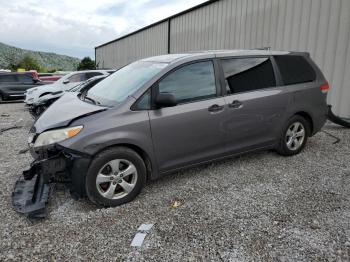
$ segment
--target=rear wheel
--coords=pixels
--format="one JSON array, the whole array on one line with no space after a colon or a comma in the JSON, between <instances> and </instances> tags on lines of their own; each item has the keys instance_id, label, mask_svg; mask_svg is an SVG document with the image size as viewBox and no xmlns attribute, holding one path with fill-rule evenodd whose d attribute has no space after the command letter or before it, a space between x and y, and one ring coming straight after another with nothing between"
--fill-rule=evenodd
<instances>
[{"instance_id":1,"label":"rear wheel","mask_svg":"<svg viewBox=\"0 0 350 262\"><path fill-rule=\"evenodd\" d=\"M287 156L295 155L301 152L305 146L308 138L310 135L310 123L306 119L299 115L295 115L287 121L282 131L278 147L276 149L277 152L282 155Z\"/></svg>"},{"instance_id":2,"label":"rear wheel","mask_svg":"<svg viewBox=\"0 0 350 262\"><path fill-rule=\"evenodd\" d=\"M117 206L132 201L141 191L146 181L146 167L141 157L134 151L128 148L122 147L116 147L103 151L96 156L92 162L88 171L86 179L86 188L87 194L90 200L99 206L107 207Z\"/></svg>"}]
</instances>

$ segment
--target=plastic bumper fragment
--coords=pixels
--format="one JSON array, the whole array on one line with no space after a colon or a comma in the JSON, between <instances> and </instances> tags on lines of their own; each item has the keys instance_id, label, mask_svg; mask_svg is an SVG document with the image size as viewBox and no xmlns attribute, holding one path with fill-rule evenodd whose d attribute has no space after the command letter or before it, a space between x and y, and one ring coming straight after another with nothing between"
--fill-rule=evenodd
<instances>
[{"instance_id":1,"label":"plastic bumper fragment","mask_svg":"<svg viewBox=\"0 0 350 262\"><path fill-rule=\"evenodd\" d=\"M46 211L46 205L48 201L50 192L50 187L48 183L45 183L43 176L38 174L34 174L25 171L23 175L24 179L22 177L16 182L14 190L12 194L12 203L15 210L20 213L25 214L30 218L45 218L47 214Z\"/></svg>"}]
</instances>

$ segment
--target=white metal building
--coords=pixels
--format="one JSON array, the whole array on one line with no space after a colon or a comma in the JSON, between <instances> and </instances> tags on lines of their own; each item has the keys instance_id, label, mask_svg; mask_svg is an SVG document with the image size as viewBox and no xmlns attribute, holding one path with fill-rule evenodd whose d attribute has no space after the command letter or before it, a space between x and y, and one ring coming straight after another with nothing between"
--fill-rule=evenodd
<instances>
[{"instance_id":1,"label":"white metal building","mask_svg":"<svg viewBox=\"0 0 350 262\"><path fill-rule=\"evenodd\" d=\"M350 0L212 0L153 24L95 48L96 62L100 68L118 68L126 64L141 58L170 53L178 53L188 51L222 49L248 49L264 47L270 47L275 50L307 51L322 69L331 85L328 102L335 107L335 113L343 117L350 117Z\"/></svg>"}]
</instances>

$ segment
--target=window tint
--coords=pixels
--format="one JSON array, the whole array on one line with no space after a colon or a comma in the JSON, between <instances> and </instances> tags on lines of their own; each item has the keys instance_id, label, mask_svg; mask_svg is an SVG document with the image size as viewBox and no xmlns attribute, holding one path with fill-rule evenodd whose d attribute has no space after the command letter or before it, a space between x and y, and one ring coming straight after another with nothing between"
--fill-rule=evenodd
<instances>
[{"instance_id":1,"label":"window tint","mask_svg":"<svg viewBox=\"0 0 350 262\"><path fill-rule=\"evenodd\" d=\"M311 82L315 80L316 76L315 72L309 63L301 56L284 55L282 56L276 56L274 57L279 68L283 81L285 85L289 85L307 82Z\"/></svg>"},{"instance_id":2,"label":"window tint","mask_svg":"<svg viewBox=\"0 0 350 262\"><path fill-rule=\"evenodd\" d=\"M192 101L204 99L216 96L216 89L214 71L213 63L210 61L205 62L200 62L188 65L181 68L170 74L159 82L159 93L173 93L179 103L182 103Z\"/></svg>"},{"instance_id":3,"label":"window tint","mask_svg":"<svg viewBox=\"0 0 350 262\"><path fill-rule=\"evenodd\" d=\"M16 75L0 75L0 82L17 82L17 80L15 76Z\"/></svg>"},{"instance_id":4,"label":"window tint","mask_svg":"<svg viewBox=\"0 0 350 262\"><path fill-rule=\"evenodd\" d=\"M76 74L70 77L69 78L69 82L72 83L78 82L85 81L85 73L78 73L80 74Z\"/></svg>"},{"instance_id":5,"label":"window tint","mask_svg":"<svg viewBox=\"0 0 350 262\"><path fill-rule=\"evenodd\" d=\"M19 82L24 83L33 83L33 81L32 77L31 77L28 75L23 74L19 74L18 76L17 74L17 78Z\"/></svg>"},{"instance_id":6,"label":"window tint","mask_svg":"<svg viewBox=\"0 0 350 262\"><path fill-rule=\"evenodd\" d=\"M102 73L98 72L89 72L91 73L87 73L86 79L89 79L96 76L102 75Z\"/></svg>"},{"instance_id":7,"label":"window tint","mask_svg":"<svg viewBox=\"0 0 350 262\"><path fill-rule=\"evenodd\" d=\"M226 86L227 94L237 93L251 91L259 89L267 88L276 86L276 82L273 69L272 64L269 58L238 58L236 59L226 59L221 61L225 77Z\"/></svg>"}]
</instances>

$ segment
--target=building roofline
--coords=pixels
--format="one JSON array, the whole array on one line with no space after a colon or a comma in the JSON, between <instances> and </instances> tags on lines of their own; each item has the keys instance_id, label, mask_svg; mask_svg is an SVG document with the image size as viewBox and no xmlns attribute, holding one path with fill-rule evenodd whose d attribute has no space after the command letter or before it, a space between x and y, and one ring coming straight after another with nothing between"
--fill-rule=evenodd
<instances>
[{"instance_id":1,"label":"building roofline","mask_svg":"<svg viewBox=\"0 0 350 262\"><path fill-rule=\"evenodd\" d=\"M221 0L209 0L193 7L185 10L179 13L175 14L171 16L156 22L141 28L137 30L122 36L118 38L105 43L95 47L95 52L96 50L96 49L110 44L118 41L140 32L148 29L155 26L167 21L169 21L172 19L182 15L198 9L205 6L212 4L212 3L220 1Z\"/></svg>"}]
</instances>

